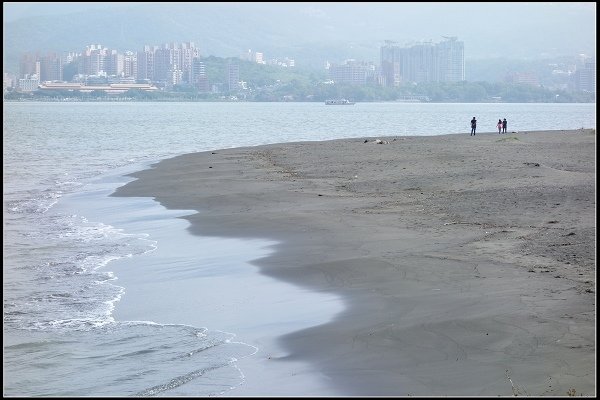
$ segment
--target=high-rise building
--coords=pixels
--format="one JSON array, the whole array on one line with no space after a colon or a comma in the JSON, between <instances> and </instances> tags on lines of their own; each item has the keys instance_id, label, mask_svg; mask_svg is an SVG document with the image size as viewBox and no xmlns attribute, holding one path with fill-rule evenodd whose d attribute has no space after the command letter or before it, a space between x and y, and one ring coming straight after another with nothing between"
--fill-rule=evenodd
<instances>
[{"instance_id":1,"label":"high-rise building","mask_svg":"<svg viewBox=\"0 0 600 400\"><path fill-rule=\"evenodd\" d=\"M442 42L437 45L439 68L439 82L459 82L465 80L464 46L463 42L457 40L457 37L444 37L448 40Z\"/></svg>"},{"instance_id":2,"label":"high-rise building","mask_svg":"<svg viewBox=\"0 0 600 400\"><path fill-rule=\"evenodd\" d=\"M152 80L158 82L164 82L169 80L169 72L172 68L172 63L173 59L172 54L172 49L162 47L155 50L154 55L154 72Z\"/></svg>"},{"instance_id":3,"label":"high-rise building","mask_svg":"<svg viewBox=\"0 0 600 400\"><path fill-rule=\"evenodd\" d=\"M122 75L126 77L137 77L138 74L137 69L137 54L127 50L123 56L123 66Z\"/></svg>"},{"instance_id":4,"label":"high-rise building","mask_svg":"<svg viewBox=\"0 0 600 400\"><path fill-rule=\"evenodd\" d=\"M55 53L50 53L44 57L40 57L40 75L38 75L41 81L62 81L63 77L63 66L61 57Z\"/></svg>"},{"instance_id":5,"label":"high-rise building","mask_svg":"<svg viewBox=\"0 0 600 400\"><path fill-rule=\"evenodd\" d=\"M107 53L105 60L106 72L108 76L118 76L122 75L123 71L123 67L124 59L122 54L119 54L117 50L112 50Z\"/></svg>"},{"instance_id":6,"label":"high-rise building","mask_svg":"<svg viewBox=\"0 0 600 400\"><path fill-rule=\"evenodd\" d=\"M91 45L86 47L85 51L81 54L80 62L78 68L80 74L98 76L107 74L107 68L109 61L108 54L109 56L109 50L99 45Z\"/></svg>"},{"instance_id":7,"label":"high-rise building","mask_svg":"<svg viewBox=\"0 0 600 400\"><path fill-rule=\"evenodd\" d=\"M382 46L380 50L380 56L382 80L385 86L392 87L399 86L401 77L400 76L401 71L400 68L402 49L392 41L386 40L385 46Z\"/></svg>"},{"instance_id":8,"label":"high-rise building","mask_svg":"<svg viewBox=\"0 0 600 400\"><path fill-rule=\"evenodd\" d=\"M26 76L30 76L36 74L39 78L40 71L39 58L39 54L34 54L26 53L21 56L19 68L19 77L22 78Z\"/></svg>"},{"instance_id":9,"label":"high-rise building","mask_svg":"<svg viewBox=\"0 0 600 400\"><path fill-rule=\"evenodd\" d=\"M398 86L403 82L459 82L465 80L464 55L464 43L455 37L445 37L445 41L436 44L425 42L402 48L390 40L380 49L381 71L381 82L388 87Z\"/></svg>"},{"instance_id":10,"label":"high-rise building","mask_svg":"<svg viewBox=\"0 0 600 400\"><path fill-rule=\"evenodd\" d=\"M424 42L411 47L402 52L405 56L401 58L401 81L419 82L434 82L438 81L437 76L437 55L436 48L431 42Z\"/></svg>"},{"instance_id":11,"label":"high-rise building","mask_svg":"<svg viewBox=\"0 0 600 400\"><path fill-rule=\"evenodd\" d=\"M188 42L186 43L182 43L181 48L181 64L180 64L183 74L183 81L189 84L193 84L193 59L200 57L200 53L199 49L195 46L194 42Z\"/></svg>"},{"instance_id":12,"label":"high-rise building","mask_svg":"<svg viewBox=\"0 0 600 400\"><path fill-rule=\"evenodd\" d=\"M583 68L578 68L575 74L576 84L576 90L589 92L594 93L596 92L596 77L595 60L592 59L585 61Z\"/></svg>"},{"instance_id":13,"label":"high-rise building","mask_svg":"<svg viewBox=\"0 0 600 400\"><path fill-rule=\"evenodd\" d=\"M210 90L209 83L207 78L205 64L201 61L199 57L195 57L192 61L192 82L195 87L200 91L207 92Z\"/></svg>"},{"instance_id":14,"label":"high-rise building","mask_svg":"<svg viewBox=\"0 0 600 400\"><path fill-rule=\"evenodd\" d=\"M227 79L229 91L235 91L239 89L239 83L240 79L239 70L239 64L230 61L227 65Z\"/></svg>"},{"instance_id":15,"label":"high-rise building","mask_svg":"<svg viewBox=\"0 0 600 400\"><path fill-rule=\"evenodd\" d=\"M137 52L137 74L136 78L139 80L153 80L154 76L154 58L156 47L145 46L143 51Z\"/></svg>"},{"instance_id":16,"label":"high-rise building","mask_svg":"<svg viewBox=\"0 0 600 400\"><path fill-rule=\"evenodd\" d=\"M181 83L193 84L192 69L192 63L194 58L200 55L199 50L193 42L181 43L183 44L173 43L168 43L162 48L154 50L154 74L152 79L156 81L172 81L172 72L177 70L181 72Z\"/></svg>"}]
</instances>

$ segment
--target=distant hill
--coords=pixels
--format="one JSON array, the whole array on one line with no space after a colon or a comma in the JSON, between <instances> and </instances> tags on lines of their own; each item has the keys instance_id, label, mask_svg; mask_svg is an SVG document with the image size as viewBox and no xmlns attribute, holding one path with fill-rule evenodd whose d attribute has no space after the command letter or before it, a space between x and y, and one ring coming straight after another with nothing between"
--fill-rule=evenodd
<instances>
[{"instance_id":1,"label":"distant hill","mask_svg":"<svg viewBox=\"0 0 600 400\"><path fill-rule=\"evenodd\" d=\"M138 51L145 45L160 45L170 42L184 42L193 41L201 50L203 55L216 55L224 57L238 56L249 49L262 52L269 58L295 57L307 66L322 66L327 58L323 54L342 60L357 55L371 59L377 59L379 43L361 44L352 44L350 36L343 32L343 26L336 28L323 24L320 18L311 16L292 3L288 6L279 9L275 18L270 3L173 3L172 7L162 4L150 4L47 16L35 16L6 23L4 27L4 64L12 70L18 67L18 57L24 51L81 51L89 44L100 44L111 49Z\"/></svg>"},{"instance_id":2,"label":"distant hill","mask_svg":"<svg viewBox=\"0 0 600 400\"><path fill-rule=\"evenodd\" d=\"M3 3L4 71L17 72L19 55L24 52L81 51L89 44L98 44L121 51L142 49L144 45L159 45L169 42L194 41L204 56L214 55L222 57L238 56L249 49L264 53L266 58L295 58L298 68L322 68L325 61L340 62L348 58L379 62L379 47L387 40L393 40L402 45L421 40L440 42L443 36L456 36L465 43L465 58L500 57L512 58L585 53L595 53L595 3L353 3L287 3L283 2L269 3L107 3Z\"/></svg>"}]
</instances>

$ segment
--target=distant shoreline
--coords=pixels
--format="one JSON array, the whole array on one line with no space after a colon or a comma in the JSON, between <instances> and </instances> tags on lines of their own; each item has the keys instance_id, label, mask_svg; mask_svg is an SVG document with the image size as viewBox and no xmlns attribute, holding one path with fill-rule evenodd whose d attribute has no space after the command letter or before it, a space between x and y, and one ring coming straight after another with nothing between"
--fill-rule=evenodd
<instances>
[{"instance_id":1,"label":"distant shoreline","mask_svg":"<svg viewBox=\"0 0 600 400\"><path fill-rule=\"evenodd\" d=\"M147 100L135 99L110 99L106 98L96 99L81 99L59 98L46 98L44 99L5 99L2 101L15 103L28 102L118 102L171 102L212 102L235 103L324 103L324 100L300 101L268 101L246 100L195 99L151 99ZM458 102L444 101L413 101L391 100L375 100L371 101L356 101L356 104L367 103L388 103L411 104L596 104L596 102L518 102L504 102L500 101L486 102L470 102L462 101Z\"/></svg>"}]
</instances>

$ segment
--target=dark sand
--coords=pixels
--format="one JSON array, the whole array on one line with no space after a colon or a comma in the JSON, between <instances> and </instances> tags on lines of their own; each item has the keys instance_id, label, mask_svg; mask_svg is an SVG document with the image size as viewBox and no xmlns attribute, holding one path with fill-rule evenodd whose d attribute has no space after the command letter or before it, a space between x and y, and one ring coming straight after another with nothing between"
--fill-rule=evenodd
<instances>
[{"instance_id":1,"label":"dark sand","mask_svg":"<svg viewBox=\"0 0 600 400\"><path fill-rule=\"evenodd\" d=\"M315 291L340 295L348 307L331 322L280 337L289 355L268 360L274 371L289 361L306 361L341 393L350 396L562 396L596 396L596 276L595 130L575 130L494 134L367 138L281 144L189 154L162 161L151 169L133 174L139 179L117 189L116 196L153 197L168 209L199 210L197 214L186 216L195 235L266 238L280 241L272 255L254 261L263 274ZM232 395L245 396L243 386ZM262 395L272 395L267 384Z\"/></svg>"}]
</instances>

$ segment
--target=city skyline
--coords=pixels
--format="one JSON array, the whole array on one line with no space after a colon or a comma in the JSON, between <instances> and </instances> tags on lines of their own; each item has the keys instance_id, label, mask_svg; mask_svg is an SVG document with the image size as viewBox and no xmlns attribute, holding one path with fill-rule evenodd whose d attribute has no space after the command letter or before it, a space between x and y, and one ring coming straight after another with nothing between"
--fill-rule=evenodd
<instances>
[{"instance_id":1,"label":"city skyline","mask_svg":"<svg viewBox=\"0 0 600 400\"><path fill-rule=\"evenodd\" d=\"M52 81L83 82L87 85L110 84L157 84L163 88L183 84L190 85L201 91L212 90L199 49L193 41L177 43L173 42L160 45L144 45L141 51L110 49L100 44L87 45L84 50L40 53L26 53L21 56L17 89L25 91L35 90L40 83ZM456 82L465 81L465 59L464 42L455 37L444 37L444 41L415 43L408 47L403 47L392 41L385 41L385 45L381 46L379 62L352 59L339 63L327 63L325 67L332 82L363 85L368 83L397 88L401 83ZM582 90L595 92L595 62L592 57L582 57L581 67L571 66L568 74L578 73L576 86ZM516 71L507 76L516 83L540 84L534 73ZM273 60L265 61L264 53L250 50L236 58L259 64L274 64ZM225 85L232 91L231 75L227 66ZM294 60L286 59L286 64L278 63L287 67L294 66ZM64 68L70 69L71 75L63 76ZM238 82L242 87L246 84L239 79L238 67ZM43 85L46 90L57 85Z\"/></svg>"},{"instance_id":2,"label":"city skyline","mask_svg":"<svg viewBox=\"0 0 600 400\"><path fill-rule=\"evenodd\" d=\"M331 3L148 3L44 3L4 3L4 71L16 73L18 53L48 50L80 49L91 43L101 43L108 48L138 51L147 43L194 41L202 54L223 57L234 57L250 49L273 58L303 59L303 66L322 66L325 61L340 62L346 59L375 60L379 58L379 48L389 39L405 47L429 41L439 41L445 36L458 37L467 44L465 58L470 60L488 58L529 59L586 54L595 57L595 3L353 3L349 6Z\"/></svg>"}]
</instances>

